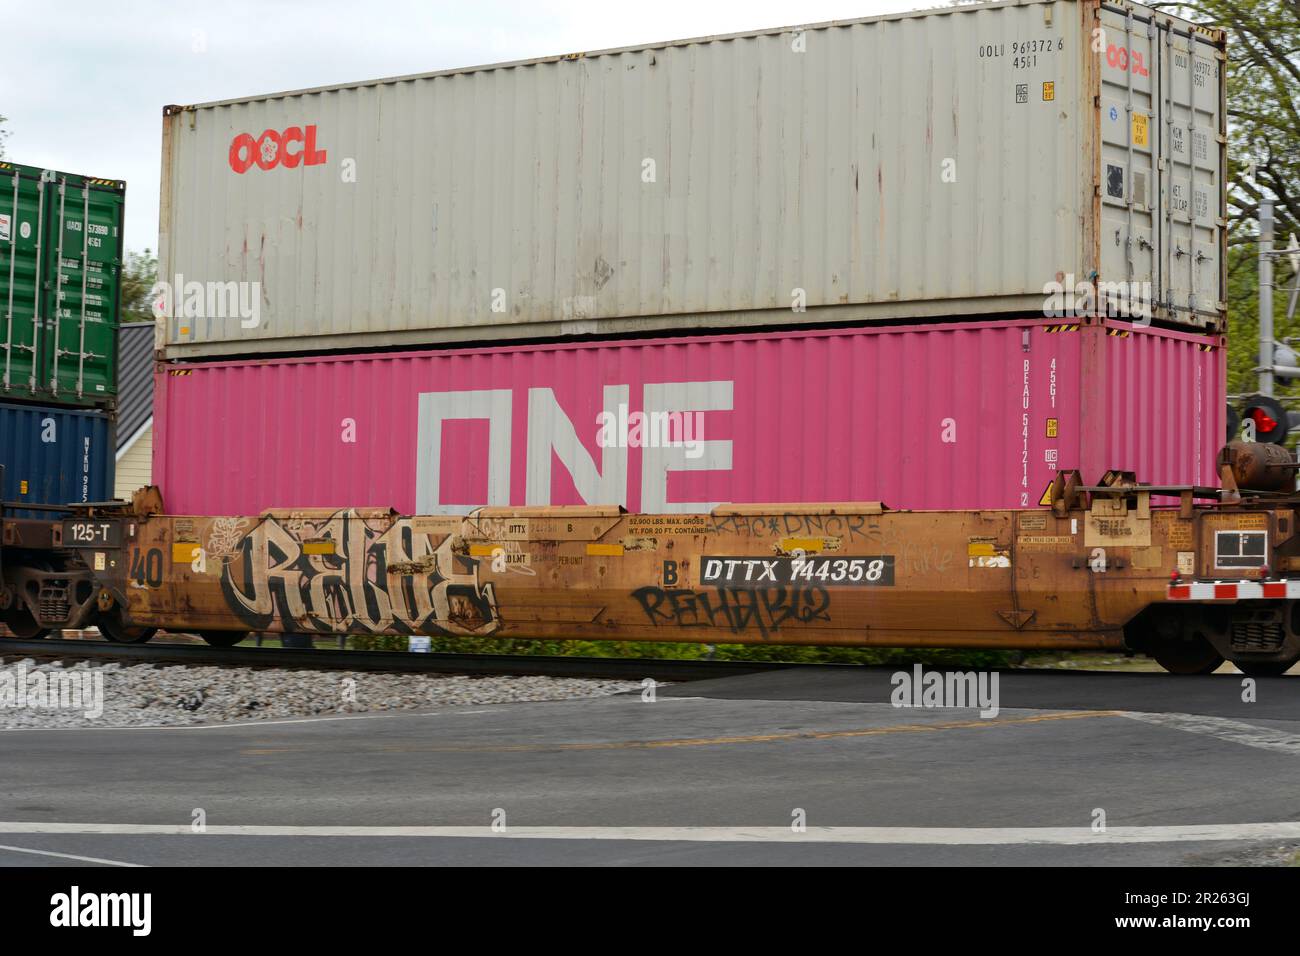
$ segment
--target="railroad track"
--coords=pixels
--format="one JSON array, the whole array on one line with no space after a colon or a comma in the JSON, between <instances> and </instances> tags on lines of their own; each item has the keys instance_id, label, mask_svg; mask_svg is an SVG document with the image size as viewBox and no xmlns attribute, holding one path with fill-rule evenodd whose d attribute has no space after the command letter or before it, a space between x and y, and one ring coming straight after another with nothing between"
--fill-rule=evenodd
<instances>
[{"instance_id":1,"label":"railroad track","mask_svg":"<svg viewBox=\"0 0 1300 956\"><path fill-rule=\"evenodd\" d=\"M222 648L176 643L120 644L91 640L32 640L0 639L0 661L27 658L72 661L175 664L202 666L435 673L466 675L492 675L578 677L634 680L689 681L791 669L839 671L856 665L775 663L731 661L566 657L250 647Z\"/></svg>"}]
</instances>

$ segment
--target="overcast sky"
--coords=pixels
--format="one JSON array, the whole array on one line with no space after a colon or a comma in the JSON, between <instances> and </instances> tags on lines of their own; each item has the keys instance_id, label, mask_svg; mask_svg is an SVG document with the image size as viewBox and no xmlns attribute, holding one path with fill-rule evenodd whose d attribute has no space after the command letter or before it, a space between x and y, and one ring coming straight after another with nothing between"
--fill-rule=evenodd
<instances>
[{"instance_id":1,"label":"overcast sky","mask_svg":"<svg viewBox=\"0 0 1300 956\"><path fill-rule=\"evenodd\" d=\"M319 0L299 3L277 0L82 2L31 3L26 0L0 0L0 114L9 118L6 158L24 164L127 181L127 244L131 250L156 249L161 113L164 104L183 104L578 51L947 5L947 0L720 0L542 0L490 0L454 2L407 0Z\"/></svg>"}]
</instances>

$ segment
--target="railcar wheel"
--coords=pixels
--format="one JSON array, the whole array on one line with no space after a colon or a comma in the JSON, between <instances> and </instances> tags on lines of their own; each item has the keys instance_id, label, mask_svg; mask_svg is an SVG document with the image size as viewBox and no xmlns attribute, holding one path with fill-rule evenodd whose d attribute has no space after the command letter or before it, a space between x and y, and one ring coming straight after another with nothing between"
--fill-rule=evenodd
<instances>
[{"instance_id":1,"label":"railcar wheel","mask_svg":"<svg viewBox=\"0 0 1300 956\"><path fill-rule=\"evenodd\" d=\"M1192 635L1160 641L1154 645L1147 651L1164 669L1171 673L1181 675L1202 675L1211 674L1223 664L1225 658L1217 652L1208 641L1198 635Z\"/></svg>"},{"instance_id":2,"label":"railcar wheel","mask_svg":"<svg viewBox=\"0 0 1300 956\"><path fill-rule=\"evenodd\" d=\"M247 632L215 631L199 631L199 635L205 642L211 646L225 648L233 647L241 642L249 636Z\"/></svg>"},{"instance_id":3,"label":"railcar wheel","mask_svg":"<svg viewBox=\"0 0 1300 956\"><path fill-rule=\"evenodd\" d=\"M1244 674L1253 677L1260 677L1281 676L1298 662L1300 658L1295 658L1288 661L1274 661L1270 662L1252 661L1232 661L1233 665Z\"/></svg>"},{"instance_id":4,"label":"railcar wheel","mask_svg":"<svg viewBox=\"0 0 1300 956\"><path fill-rule=\"evenodd\" d=\"M97 623L100 632L109 642L124 644L142 644L148 642L157 632L158 628L140 627L129 627L122 623L120 613L111 613L100 617Z\"/></svg>"},{"instance_id":5,"label":"railcar wheel","mask_svg":"<svg viewBox=\"0 0 1300 956\"><path fill-rule=\"evenodd\" d=\"M17 639L26 640L37 640L44 639L53 633L52 629L42 627L26 608L12 607L3 612L2 620L5 626Z\"/></svg>"}]
</instances>

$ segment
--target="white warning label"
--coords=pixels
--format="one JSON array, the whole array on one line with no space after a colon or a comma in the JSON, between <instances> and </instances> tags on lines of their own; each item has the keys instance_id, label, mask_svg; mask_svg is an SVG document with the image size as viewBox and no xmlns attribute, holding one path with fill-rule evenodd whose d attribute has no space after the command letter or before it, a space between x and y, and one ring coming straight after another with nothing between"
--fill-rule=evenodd
<instances>
[{"instance_id":1,"label":"white warning label","mask_svg":"<svg viewBox=\"0 0 1300 956\"><path fill-rule=\"evenodd\" d=\"M0 241L10 241L11 237L11 216L8 214L0 214Z\"/></svg>"}]
</instances>

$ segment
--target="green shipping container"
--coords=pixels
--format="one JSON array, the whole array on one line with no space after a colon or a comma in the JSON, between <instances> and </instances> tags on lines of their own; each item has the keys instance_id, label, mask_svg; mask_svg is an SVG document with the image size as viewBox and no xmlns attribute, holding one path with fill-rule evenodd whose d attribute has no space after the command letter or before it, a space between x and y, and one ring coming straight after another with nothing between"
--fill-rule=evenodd
<instances>
[{"instance_id":1,"label":"green shipping container","mask_svg":"<svg viewBox=\"0 0 1300 956\"><path fill-rule=\"evenodd\" d=\"M0 367L0 400L27 400L66 405L102 406L116 400L117 353L123 245L125 183L0 162Z\"/></svg>"}]
</instances>

